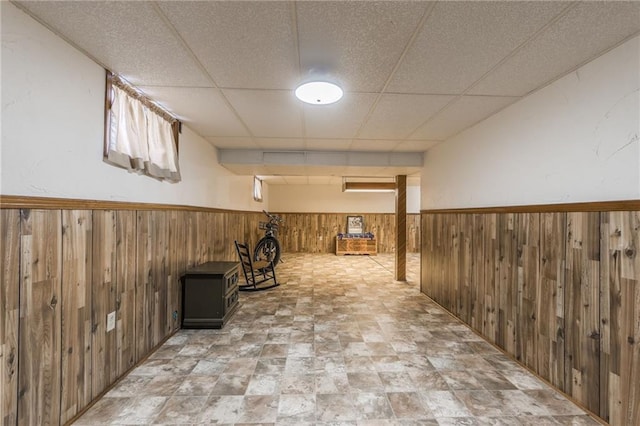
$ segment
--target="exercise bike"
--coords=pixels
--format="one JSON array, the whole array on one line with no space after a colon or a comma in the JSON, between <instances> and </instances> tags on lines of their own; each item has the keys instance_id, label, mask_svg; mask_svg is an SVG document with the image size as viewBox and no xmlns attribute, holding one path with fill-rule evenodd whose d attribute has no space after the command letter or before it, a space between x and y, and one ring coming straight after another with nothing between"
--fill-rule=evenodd
<instances>
[{"instance_id":1,"label":"exercise bike","mask_svg":"<svg viewBox=\"0 0 640 426\"><path fill-rule=\"evenodd\" d=\"M274 268L281 260L281 250L279 242L277 238L277 232L280 225L283 221L280 217L271 214L264 210L263 213L269 218L269 222L260 222L260 229L265 229L265 234L258 242L254 251L254 261L261 261L272 262Z\"/></svg>"}]
</instances>

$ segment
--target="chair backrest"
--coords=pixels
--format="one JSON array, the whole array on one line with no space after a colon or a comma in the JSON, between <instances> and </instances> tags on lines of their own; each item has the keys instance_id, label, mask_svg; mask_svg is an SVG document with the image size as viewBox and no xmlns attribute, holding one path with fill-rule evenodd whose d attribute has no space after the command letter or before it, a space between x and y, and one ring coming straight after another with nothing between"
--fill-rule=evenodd
<instances>
[{"instance_id":1,"label":"chair backrest","mask_svg":"<svg viewBox=\"0 0 640 426\"><path fill-rule=\"evenodd\" d=\"M236 248L243 270L247 283L254 280L253 269L253 264L251 255L248 247L246 244L242 244L237 241L235 241Z\"/></svg>"}]
</instances>

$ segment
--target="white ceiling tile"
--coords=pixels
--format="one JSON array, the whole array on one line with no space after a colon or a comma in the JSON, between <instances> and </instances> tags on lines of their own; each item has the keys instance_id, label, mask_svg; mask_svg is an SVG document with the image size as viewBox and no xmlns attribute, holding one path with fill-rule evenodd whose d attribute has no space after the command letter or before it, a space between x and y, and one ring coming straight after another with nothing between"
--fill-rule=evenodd
<instances>
[{"instance_id":1,"label":"white ceiling tile","mask_svg":"<svg viewBox=\"0 0 640 426\"><path fill-rule=\"evenodd\" d=\"M640 30L640 2L624 2L583 2L564 16L483 80L469 92L475 94L489 94L522 96L558 78L585 62L598 56L611 47Z\"/></svg>"},{"instance_id":2,"label":"white ceiling tile","mask_svg":"<svg viewBox=\"0 0 640 426\"><path fill-rule=\"evenodd\" d=\"M351 142L351 139L310 139L306 138L306 148L309 150L327 151L338 150L347 150Z\"/></svg>"},{"instance_id":3,"label":"white ceiling tile","mask_svg":"<svg viewBox=\"0 0 640 426\"><path fill-rule=\"evenodd\" d=\"M256 144L261 148L265 150L290 150L301 151L305 149L306 144L304 139L300 138L293 138L289 139L279 138L255 138Z\"/></svg>"},{"instance_id":4,"label":"white ceiling tile","mask_svg":"<svg viewBox=\"0 0 640 426\"><path fill-rule=\"evenodd\" d=\"M284 178L287 183L287 184L294 185L304 185L308 184L308 177L306 176L284 176Z\"/></svg>"},{"instance_id":5,"label":"white ceiling tile","mask_svg":"<svg viewBox=\"0 0 640 426\"><path fill-rule=\"evenodd\" d=\"M187 125L202 136L248 136L247 131L224 100L219 90L211 88L185 88L148 86L141 86L140 89L151 98L175 114Z\"/></svg>"},{"instance_id":6,"label":"white ceiling tile","mask_svg":"<svg viewBox=\"0 0 640 426\"><path fill-rule=\"evenodd\" d=\"M346 91L377 91L382 88L428 5L427 2L321 2L296 2L301 65L303 74L312 70L327 72L336 77L343 85Z\"/></svg>"},{"instance_id":7,"label":"white ceiling tile","mask_svg":"<svg viewBox=\"0 0 640 426\"><path fill-rule=\"evenodd\" d=\"M349 166L343 171L343 176L361 177L382 176L390 176L383 173L386 167L367 167L353 166Z\"/></svg>"},{"instance_id":8,"label":"white ceiling tile","mask_svg":"<svg viewBox=\"0 0 640 426\"><path fill-rule=\"evenodd\" d=\"M425 151L441 142L442 141L430 140L408 140L399 142L397 146L392 150L398 152L421 152Z\"/></svg>"},{"instance_id":9,"label":"white ceiling tile","mask_svg":"<svg viewBox=\"0 0 640 426\"><path fill-rule=\"evenodd\" d=\"M438 2L423 29L408 52L390 84L388 91L407 93L423 93L460 94L495 65L565 8L570 3L560 2Z\"/></svg>"},{"instance_id":10,"label":"white ceiling tile","mask_svg":"<svg viewBox=\"0 0 640 426\"><path fill-rule=\"evenodd\" d=\"M410 138L413 140L417 139L444 140L479 122L492 115L496 112L520 98L506 97L464 96L459 99L439 114L418 129Z\"/></svg>"},{"instance_id":11,"label":"white ceiling tile","mask_svg":"<svg viewBox=\"0 0 640 426\"><path fill-rule=\"evenodd\" d=\"M368 112L376 98L376 94L367 94L345 93L344 97L338 102L330 105L304 105L305 123L305 129L307 137L314 138L350 138L355 136Z\"/></svg>"},{"instance_id":12,"label":"white ceiling tile","mask_svg":"<svg viewBox=\"0 0 640 426\"><path fill-rule=\"evenodd\" d=\"M158 2L158 4L220 87L232 88L245 87L259 89L293 89L299 78L297 54L294 40L291 5L287 2L236 2L213 1L209 2Z\"/></svg>"},{"instance_id":13,"label":"white ceiling tile","mask_svg":"<svg viewBox=\"0 0 640 426\"><path fill-rule=\"evenodd\" d=\"M268 172L264 174L287 176L306 176L307 172L305 166L289 165L268 165L264 168Z\"/></svg>"},{"instance_id":14,"label":"white ceiling tile","mask_svg":"<svg viewBox=\"0 0 640 426\"><path fill-rule=\"evenodd\" d=\"M90 53L95 59L121 75L134 85L211 86L211 82L198 66L158 15L149 2L118 2L106 1L84 2L71 1L39 2L23 1L20 5L39 18L46 22L57 32L80 48Z\"/></svg>"},{"instance_id":15,"label":"white ceiling tile","mask_svg":"<svg viewBox=\"0 0 640 426\"><path fill-rule=\"evenodd\" d=\"M320 175L327 176L332 177L330 176L335 176L339 177L343 176L346 169L346 166L307 166L307 171L309 175L319 176Z\"/></svg>"},{"instance_id":16,"label":"white ceiling tile","mask_svg":"<svg viewBox=\"0 0 640 426\"><path fill-rule=\"evenodd\" d=\"M232 90L223 90L223 92L255 137L303 137L301 112L302 107L291 91Z\"/></svg>"},{"instance_id":17,"label":"white ceiling tile","mask_svg":"<svg viewBox=\"0 0 640 426\"><path fill-rule=\"evenodd\" d=\"M351 151L392 151L398 144L398 140L376 140L356 139L352 141L350 148Z\"/></svg>"},{"instance_id":18,"label":"white ceiling tile","mask_svg":"<svg viewBox=\"0 0 640 426\"><path fill-rule=\"evenodd\" d=\"M286 181L284 177L282 176L265 176L260 178L264 181L269 185L285 185Z\"/></svg>"},{"instance_id":19,"label":"white ceiling tile","mask_svg":"<svg viewBox=\"0 0 640 426\"><path fill-rule=\"evenodd\" d=\"M215 147L223 149L255 149L259 148L256 144L251 138L247 137L206 137L205 139L211 143Z\"/></svg>"},{"instance_id":20,"label":"white ceiling tile","mask_svg":"<svg viewBox=\"0 0 640 426\"><path fill-rule=\"evenodd\" d=\"M261 175L267 175L266 168L261 165L237 164L222 164L223 167L232 172L238 175L256 176Z\"/></svg>"},{"instance_id":21,"label":"white ceiling tile","mask_svg":"<svg viewBox=\"0 0 640 426\"><path fill-rule=\"evenodd\" d=\"M384 94L381 98L370 118L357 137L361 139L404 139L418 126L446 105L453 97L449 96L435 95Z\"/></svg>"},{"instance_id":22,"label":"white ceiling tile","mask_svg":"<svg viewBox=\"0 0 640 426\"><path fill-rule=\"evenodd\" d=\"M314 185L327 185L331 184L334 178L330 176L308 176L308 183Z\"/></svg>"}]
</instances>

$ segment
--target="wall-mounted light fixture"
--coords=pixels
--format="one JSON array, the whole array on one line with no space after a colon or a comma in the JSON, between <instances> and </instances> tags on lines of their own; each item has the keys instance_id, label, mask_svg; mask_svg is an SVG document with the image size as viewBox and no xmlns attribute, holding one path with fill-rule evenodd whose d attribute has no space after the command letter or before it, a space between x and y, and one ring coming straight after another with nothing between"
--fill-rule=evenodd
<instances>
[{"instance_id":1,"label":"wall-mounted light fixture","mask_svg":"<svg viewBox=\"0 0 640 426\"><path fill-rule=\"evenodd\" d=\"M395 181L384 180L384 178L379 178L379 180L371 180L372 178L343 177L343 181L342 188L343 192L394 192L396 189L396 185Z\"/></svg>"}]
</instances>

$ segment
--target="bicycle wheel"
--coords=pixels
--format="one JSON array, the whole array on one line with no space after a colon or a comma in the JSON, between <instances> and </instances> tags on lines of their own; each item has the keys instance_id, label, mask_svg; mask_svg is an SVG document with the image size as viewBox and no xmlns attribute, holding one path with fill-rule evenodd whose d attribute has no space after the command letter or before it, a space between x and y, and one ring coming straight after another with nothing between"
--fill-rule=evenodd
<instances>
[{"instance_id":1,"label":"bicycle wheel","mask_svg":"<svg viewBox=\"0 0 640 426\"><path fill-rule=\"evenodd\" d=\"M256 246L254 253L254 261L262 261L273 262L274 268L280 260L280 247L279 243L277 239L271 236L266 236L261 239Z\"/></svg>"}]
</instances>

